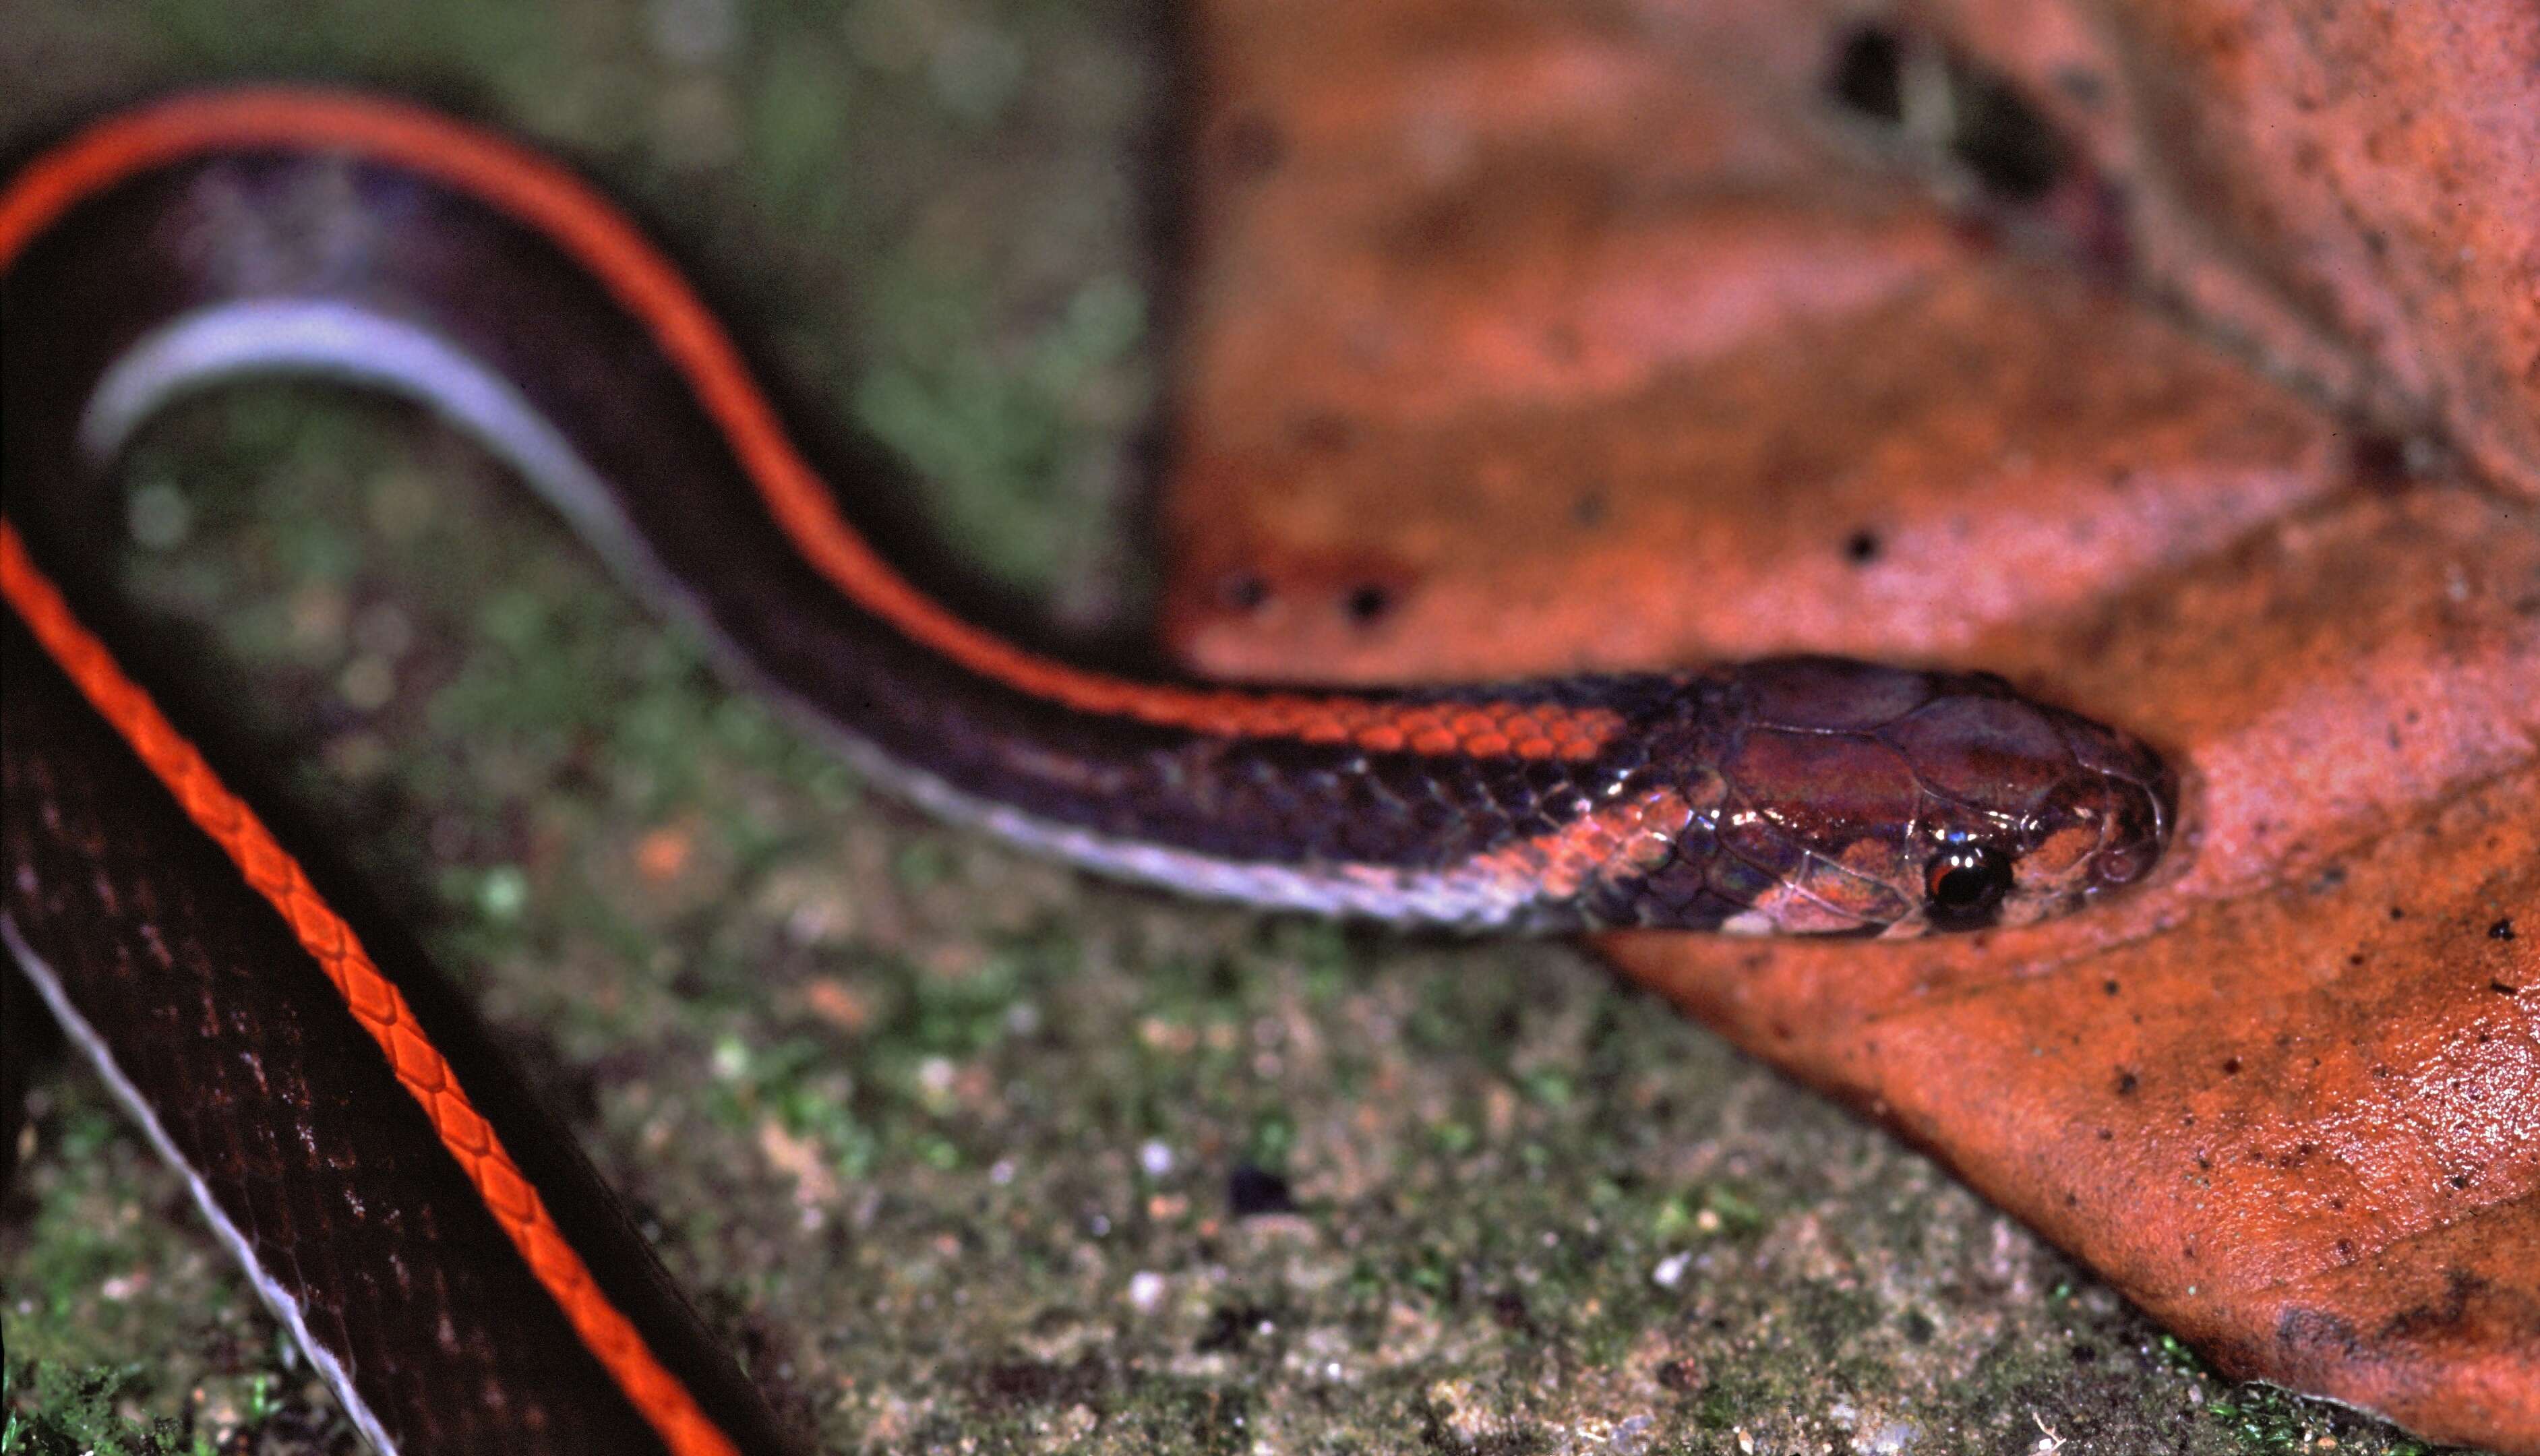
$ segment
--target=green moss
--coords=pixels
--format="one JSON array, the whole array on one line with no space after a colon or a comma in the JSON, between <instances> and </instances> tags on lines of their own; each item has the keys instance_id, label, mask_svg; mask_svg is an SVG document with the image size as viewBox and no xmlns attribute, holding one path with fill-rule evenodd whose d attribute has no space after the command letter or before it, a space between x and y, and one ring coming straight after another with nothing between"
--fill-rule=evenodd
<instances>
[{"instance_id":1,"label":"green moss","mask_svg":"<svg viewBox=\"0 0 2540 1456\"><path fill-rule=\"evenodd\" d=\"M916 256L885 272L875 305L882 336L895 358L865 376L854 392L854 416L931 481L931 504L945 532L964 542L977 566L1002 583L1046 590L1053 586L1075 529L1055 517L1079 427L1072 410L1093 375L1117 366L1144 337L1144 297L1125 277L1105 274L1080 286L1059 313L1012 353L986 354L962 342L979 338L985 295L977 280L945 275L931 259Z\"/></svg>"},{"instance_id":2,"label":"green moss","mask_svg":"<svg viewBox=\"0 0 2540 1456\"><path fill-rule=\"evenodd\" d=\"M6 1414L0 1416L0 1454L33 1456L154 1456L185 1450L180 1421L167 1416L143 1421L128 1418L117 1408L132 1392L151 1388L138 1363L124 1366L73 1365L10 1355L5 1360Z\"/></svg>"},{"instance_id":3,"label":"green moss","mask_svg":"<svg viewBox=\"0 0 2540 1456\"><path fill-rule=\"evenodd\" d=\"M2228 1399L2208 1401L2208 1417L2226 1428L2241 1450L2253 1456L2287 1456L2314 1449L2322 1425L2313 1404L2267 1386L2250 1385L2233 1392Z\"/></svg>"}]
</instances>

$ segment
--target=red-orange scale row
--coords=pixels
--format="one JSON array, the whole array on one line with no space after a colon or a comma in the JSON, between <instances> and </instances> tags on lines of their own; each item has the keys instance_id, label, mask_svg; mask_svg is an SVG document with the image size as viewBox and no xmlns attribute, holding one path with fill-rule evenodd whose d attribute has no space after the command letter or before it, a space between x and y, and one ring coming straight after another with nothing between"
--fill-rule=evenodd
<instances>
[{"instance_id":1,"label":"red-orange scale row","mask_svg":"<svg viewBox=\"0 0 2540 1456\"><path fill-rule=\"evenodd\" d=\"M90 703L175 797L192 822L218 844L246 880L281 915L388 1060L395 1076L419 1105L510 1239L586 1344L676 1456L733 1456L735 1448L604 1293L419 1023L398 988L379 969L349 925L320 896L297 862L77 618L52 583L30 559L14 524L0 519L0 593Z\"/></svg>"}]
</instances>

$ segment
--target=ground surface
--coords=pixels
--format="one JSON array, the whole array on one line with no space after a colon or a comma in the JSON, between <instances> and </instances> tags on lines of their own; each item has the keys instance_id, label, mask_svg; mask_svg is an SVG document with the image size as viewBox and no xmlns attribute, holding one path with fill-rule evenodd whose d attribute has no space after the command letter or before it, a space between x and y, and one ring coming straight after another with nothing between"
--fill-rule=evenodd
<instances>
[{"instance_id":1,"label":"ground surface","mask_svg":"<svg viewBox=\"0 0 2540 1456\"><path fill-rule=\"evenodd\" d=\"M129 463L130 582L236 690L241 732L296 764L295 788L467 989L641 1213L667 1260L791 1421L835 1450L1972 1452L2415 1450L2373 1422L2215 1377L2105 1290L1882 1133L1782 1081L1563 945L1423 942L1181 904L1048 868L887 804L704 668L695 643L641 616L559 528L464 443L410 413L306 388L260 386L177 410ZM1162 367L1157 199L1169 197L1169 38L1130 0L861 0L857 3L380 7L10 0L0 34L0 146L13 155L84 113L176 84L246 75L353 79L443 101L565 151L662 227L810 406L878 430L925 468L942 539L1074 632L1135 619L1134 485ZM41 1067L0 1225L9 1451L351 1450L352 1438L181 1197L79 1068Z\"/></svg>"}]
</instances>

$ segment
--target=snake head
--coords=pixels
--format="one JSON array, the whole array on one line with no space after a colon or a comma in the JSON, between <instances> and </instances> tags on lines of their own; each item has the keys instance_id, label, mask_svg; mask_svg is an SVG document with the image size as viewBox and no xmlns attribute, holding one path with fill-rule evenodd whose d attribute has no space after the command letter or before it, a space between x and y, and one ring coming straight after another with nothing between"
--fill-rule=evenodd
<instances>
[{"instance_id":1,"label":"snake head","mask_svg":"<svg viewBox=\"0 0 2540 1456\"><path fill-rule=\"evenodd\" d=\"M2103 893L2144 879L2164 851L2176 817L2176 778L2154 752L2129 735L2072 713L2023 700L1995 677L1932 674L1933 700L1877 730L1876 738L1907 757L1923 793L1923 813L1892 862L1904 871L1922 855L1918 913L1890 925L1890 935L2024 925L2068 912Z\"/></svg>"},{"instance_id":2,"label":"snake head","mask_svg":"<svg viewBox=\"0 0 2540 1456\"><path fill-rule=\"evenodd\" d=\"M2031 702L1992 675L1914 671L1828 659L1769 659L1727 670L1719 700L1726 728L1689 796L1709 800L1710 853L1682 855L1665 874L1700 877L1702 898L1725 909L1720 928L1744 933L1902 936L2031 923L2059 915L2151 873L2175 826L2176 780L2154 752L2133 737L2068 712ZM1659 899L1687 899L1693 890L1653 885Z\"/></svg>"}]
</instances>

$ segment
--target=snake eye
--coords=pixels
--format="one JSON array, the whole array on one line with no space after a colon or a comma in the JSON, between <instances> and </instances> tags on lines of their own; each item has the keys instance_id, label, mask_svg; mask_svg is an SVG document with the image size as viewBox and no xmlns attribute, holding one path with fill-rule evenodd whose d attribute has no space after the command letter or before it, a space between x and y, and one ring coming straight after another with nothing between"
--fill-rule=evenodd
<instances>
[{"instance_id":1,"label":"snake eye","mask_svg":"<svg viewBox=\"0 0 2540 1456\"><path fill-rule=\"evenodd\" d=\"M1928 863L1926 870L1927 914L1937 928L1952 930L1978 928L1991 922L1992 914L2012 882L2011 859L1996 849L1978 845L1954 845L1943 849Z\"/></svg>"}]
</instances>

